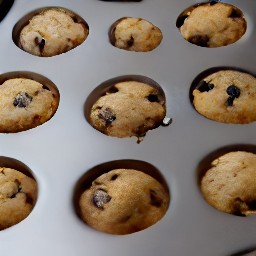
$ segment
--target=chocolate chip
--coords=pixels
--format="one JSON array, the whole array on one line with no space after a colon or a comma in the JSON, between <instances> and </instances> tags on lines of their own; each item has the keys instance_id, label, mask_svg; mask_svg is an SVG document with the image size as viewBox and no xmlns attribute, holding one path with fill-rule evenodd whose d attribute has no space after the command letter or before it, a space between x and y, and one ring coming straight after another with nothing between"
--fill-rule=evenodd
<instances>
[{"instance_id":1,"label":"chocolate chip","mask_svg":"<svg viewBox=\"0 0 256 256\"><path fill-rule=\"evenodd\" d=\"M254 200L247 203L247 204L250 210L256 210L256 200Z\"/></svg>"},{"instance_id":2,"label":"chocolate chip","mask_svg":"<svg viewBox=\"0 0 256 256\"><path fill-rule=\"evenodd\" d=\"M40 37L41 38L37 37L35 38L35 42L39 47L40 52L42 52L44 48L46 42L44 38Z\"/></svg>"},{"instance_id":3,"label":"chocolate chip","mask_svg":"<svg viewBox=\"0 0 256 256\"><path fill-rule=\"evenodd\" d=\"M157 207L161 207L162 203L162 199L158 197L157 193L153 190L148 191L150 192L150 204Z\"/></svg>"},{"instance_id":4,"label":"chocolate chip","mask_svg":"<svg viewBox=\"0 0 256 256\"><path fill-rule=\"evenodd\" d=\"M235 98L234 96L231 96L227 99L226 104L228 106L232 106L233 104L233 102Z\"/></svg>"},{"instance_id":5,"label":"chocolate chip","mask_svg":"<svg viewBox=\"0 0 256 256\"><path fill-rule=\"evenodd\" d=\"M227 17L232 18L241 18L242 17L242 13L238 10L233 8L231 14Z\"/></svg>"},{"instance_id":6,"label":"chocolate chip","mask_svg":"<svg viewBox=\"0 0 256 256\"><path fill-rule=\"evenodd\" d=\"M209 3L210 1L210 5L214 5L220 1L218 0L210 0Z\"/></svg>"},{"instance_id":7,"label":"chocolate chip","mask_svg":"<svg viewBox=\"0 0 256 256\"><path fill-rule=\"evenodd\" d=\"M226 90L227 94L230 96L227 100L226 103L227 106L231 106L233 105L233 101L240 96L240 89L234 85L230 85Z\"/></svg>"},{"instance_id":8,"label":"chocolate chip","mask_svg":"<svg viewBox=\"0 0 256 256\"><path fill-rule=\"evenodd\" d=\"M206 35L196 35L191 37L187 40L191 43L202 47L207 47L208 45L209 37Z\"/></svg>"},{"instance_id":9,"label":"chocolate chip","mask_svg":"<svg viewBox=\"0 0 256 256\"><path fill-rule=\"evenodd\" d=\"M234 209L233 214L239 216L247 216L242 212L246 209L244 208L247 208L247 205L245 201L238 197L239 198L235 198L234 203Z\"/></svg>"},{"instance_id":10,"label":"chocolate chip","mask_svg":"<svg viewBox=\"0 0 256 256\"><path fill-rule=\"evenodd\" d=\"M113 181L117 179L119 175L118 174L114 174L111 178L112 182Z\"/></svg>"},{"instance_id":11,"label":"chocolate chip","mask_svg":"<svg viewBox=\"0 0 256 256\"><path fill-rule=\"evenodd\" d=\"M100 109L99 112L98 116L99 118L104 120L106 123L106 125L110 125L115 119L116 121L116 117L112 112L110 108L105 108L107 109Z\"/></svg>"},{"instance_id":12,"label":"chocolate chip","mask_svg":"<svg viewBox=\"0 0 256 256\"><path fill-rule=\"evenodd\" d=\"M151 94L147 96L147 99L151 102L160 102L159 97L158 99L158 95L154 94Z\"/></svg>"},{"instance_id":13,"label":"chocolate chip","mask_svg":"<svg viewBox=\"0 0 256 256\"><path fill-rule=\"evenodd\" d=\"M179 28L183 25L185 20L186 20L187 16L188 17L190 16L186 14L184 15L179 16L176 22L176 27Z\"/></svg>"},{"instance_id":14,"label":"chocolate chip","mask_svg":"<svg viewBox=\"0 0 256 256\"><path fill-rule=\"evenodd\" d=\"M26 203L32 205L34 204L34 199L30 196L27 194L26 195Z\"/></svg>"},{"instance_id":15,"label":"chocolate chip","mask_svg":"<svg viewBox=\"0 0 256 256\"><path fill-rule=\"evenodd\" d=\"M227 94L236 98L238 98L240 95L240 89L234 85L230 85L226 90Z\"/></svg>"},{"instance_id":16,"label":"chocolate chip","mask_svg":"<svg viewBox=\"0 0 256 256\"><path fill-rule=\"evenodd\" d=\"M77 17L75 16L73 16L71 17L74 22L74 23L78 23L79 22Z\"/></svg>"},{"instance_id":17,"label":"chocolate chip","mask_svg":"<svg viewBox=\"0 0 256 256\"><path fill-rule=\"evenodd\" d=\"M13 102L14 107L25 108L29 105L33 98L29 94L25 92L22 92L18 94L15 98Z\"/></svg>"},{"instance_id":18,"label":"chocolate chip","mask_svg":"<svg viewBox=\"0 0 256 256\"><path fill-rule=\"evenodd\" d=\"M130 48L134 43L134 39L132 35L129 40L128 39L127 44L128 48Z\"/></svg>"},{"instance_id":19,"label":"chocolate chip","mask_svg":"<svg viewBox=\"0 0 256 256\"><path fill-rule=\"evenodd\" d=\"M99 208L103 208L104 204L108 203L111 199L111 195L110 197L107 192L101 189L97 190L96 190L93 195L93 201L94 205L98 207Z\"/></svg>"},{"instance_id":20,"label":"chocolate chip","mask_svg":"<svg viewBox=\"0 0 256 256\"><path fill-rule=\"evenodd\" d=\"M41 116L36 114L35 116L34 114L33 121L34 123L38 122L39 120L40 122Z\"/></svg>"},{"instance_id":21,"label":"chocolate chip","mask_svg":"<svg viewBox=\"0 0 256 256\"><path fill-rule=\"evenodd\" d=\"M213 89L214 88L214 84L206 82L206 81L203 80L199 82L197 88L200 92L207 92Z\"/></svg>"},{"instance_id":22,"label":"chocolate chip","mask_svg":"<svg viewBox=\"0 0 256 256\"><path fill-rule=\"evenodd\" d=\"M106 93L106 94L110 94L115 93L119 91L115 86L111 86L113 87L110 87Z\"/></svg>"}]
</instances>

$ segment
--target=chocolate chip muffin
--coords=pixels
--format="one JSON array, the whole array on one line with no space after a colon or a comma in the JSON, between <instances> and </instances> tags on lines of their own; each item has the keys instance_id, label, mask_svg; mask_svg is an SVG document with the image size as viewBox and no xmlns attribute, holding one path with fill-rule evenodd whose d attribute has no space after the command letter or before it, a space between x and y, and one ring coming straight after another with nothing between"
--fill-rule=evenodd
<instances>
[{"instance_id":1,"label":"chocolate chip muffin","mask_svg":"<svg viewBox=\"0 0 256 256\"><path fill-rule=\"evenodd\" d=\"M219 47L228 45L233 43L240 39L244 35L246 31L247 26L246 21L241 10L234 6L230 4L225 3L221 3L217 1L211 1L209 2L193 6L187 9L178 17L176 25L179 29L183 37L188 41L193 44L203 47Z\"/></svg>"},{"instance_id":2,"label":"chocolate chip muffin","mask_svg":"<svg viewBox=\"0 0 256 256\"><path fill-rule=\"evenodd\" d=\"M256 181L255 183L256 175L256 155L252 153L243 151L238 151L236 152L229 152L214 160L211 164L212 167L207 171L201 181L201 190L207 202L218 210L232 214L246 216L256 214Z\"/></svg>"},{"instance_id":3,"label":"chocolate chip muffin","mask_svg":"<svg viewBox=\"0 0 256 256\"><path fill-rule=\"evenodd\" d=\"M113 234L128 234L142 230L154 224L162 218L166 212L169 204L169 194L159 182L150 176L140 171L129 169L116 169L102 175L92 182L91 187L83 192L79 200L81 218L90 226L100 231Z\"/></svg>"},{"instance_id":4,"label":"chocolate chip muffin","mask_svg":"<svg viewBox=\"0 0 256 256\"><path fill-rule=\"evenodd\" d=\"M33 128L46 122L53 116L57 109L58 105L58 100L53 93L37 81L25 78L15 78L6 80L3 84L0 85L0 133L11 133L23 131Z\"/></svg>"},{"instance_id":5,"label":"chocolate chip muffin","mask_svg":"<svg viewBox=\"0 0 256 256\"><path fill-rule=\"evenodd\" d=\"M92 107L90 114L90 122L93 127L103 133L110 136L122 138L135 136L139 139L143 138L148 130L153 129L161 125L166 113L165 100L164 94L157 88L142 82L132 81L118 82L104 95L97 100Z\"/></svg>"},{"instance_id":6,"label":"chocolate chip muffin","mask_svg":"<svg viewBox=\"0 0 256 256\"><path fill-rule=\"evenodd\" d=\"M30 19L28 24L24 26L20 33L19 42L20 48L29 53L35 55L45 57L49 57L57 55L68 51L76 47L84 42L87 37L89 33L89 28L87 24L83 21L75 14L65 9L61 8L49 8L45 9Z\"/></svg>"},{"instance_id":7,"label":"chocolate chip muffin","mask_svg":"<svg viewBox=\"0 0 256 256\"><path fill-rule=\"evenodd\" d=\"M109 34L111 44L118 48L130 51L141 52L146 52L151 51L157 47L161 42L163 37L160 29L151 23L144 19L140 18L125 17L118 20L111 26Z\"/></svg>"},{"instance_id":8,"label":"chocolate chip muffin","mask_svg":"<svg viewBox=\"0 0 256 256\"><path fill-rule=\"evenodd\" d=\"M35 204L37 196L37 185L35 180L16 170L10 168L0 167L0 230L8 228L20 222L26 218L31 212Z\"/></svg>"},{"instance_id":9,"label":"chocolate chip muffin","mask_svg":"<svg viewBox=\"0 0 256 256\"><path fill-rule=\"evenodd\" d=\"M202 115L208 118L219 122L228 123L241 124L250 123L256 120L256 78L249 74L243 72L232 70L220 70L208 76L198 83L196 87L193 91L193 103L196 110Z\"/></svg>"}]
</instances>

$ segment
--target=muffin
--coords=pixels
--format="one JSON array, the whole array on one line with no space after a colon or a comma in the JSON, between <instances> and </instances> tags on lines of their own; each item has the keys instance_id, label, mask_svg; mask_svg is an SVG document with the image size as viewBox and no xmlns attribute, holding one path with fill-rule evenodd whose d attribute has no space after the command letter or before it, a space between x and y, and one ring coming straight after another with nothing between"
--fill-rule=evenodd
<instances>
[{"instance_id":1,"label":"muffin","mask_svg":"<svg viewBox=\"0 0 256 256\"><path fill-rule=\"evenodd\" d=\"M151 23L144 19L140 18L125 17L118 20L111 26L109 34L110 41L112 45L118 48L123 49L129 51L142 52L146 52L151 51L157 47L161 42L163 37L160 29Z\"/></svg>"},{"instance_id":2,"label":"muffin","mask_svg":"<svg viewBox=\"0 0 256 256\"><path fill-rule=\"evenodd\" d=\"M31 212L35 204L37 196L37 185L35 180L16 170L11 168L0 167L0 230L3 230L12 226L20 222L26 218Z\"/></svg>"},{"instance_id":3,"label":"muffin","mask_svg":"<svg viewBox=\"0 0 256 256\"><path fill-rule=\"evenodd\" d=\"M256 120L256 78L248 73L232 70L220 70L206 77L198 83L196 87L193 91L193 104L196 110L202 115L212 120L225 123L242 124L250 123Z\"/></svg>"},{"instance_id":4,"label":"muffin","mask_svg":"<svg viewBox=\"0 0 256 256\"><path fill-rule=\"evenodd\" d=\"M91 187L84 191L79 199L80 213L82 220L94 229L107 233L116 234L128 234L142 230L154 224L162 218L166 212L169 204L169 194L161 184L157 180L142 172L132 169L116 169L102 175L93 181Z\"/></svg>"},{"instance_id":5,"label":"muffin","mask_svg":"<svg viewBox=\"0 0 256 256\"><path fill-rule=\"evenodd\" d=\"M240 39L244 35L246 31L247 25L246 21L241 10L234 6L230 4L226 3L221 3L217 1L211 1L206 3L195 5L187 9L178 17L176 25L179 29L183 37L188 41L193 44L203 47L211 47L209 48L225 46L233 43Z\"/></svg>"},{"instance_id":6,"label":"muffin","mask_svg":"<svg viewBox=\"0 0 256 256\"><path fill-rule=\"evenodd\" d=\"M87 24L75 14L65 9L61 8L46 8L31 18L26 26L24 26L20 32L19 39L19 47L25 51L31 54L38 56L45 57L49 57L57 55L68 51L76 47L84 42L87 37L89 33L89 29Z\"/></svg>"},{"instance_id":7,"label":"muffin","mask_svg":"<svg viewBox=\"0 0 256 256\"><path fill-rule=\"evenodd\" d=\"M226 213L243 216L254 215L256 214L256 155L252 153L243 151L237 151L225 154L214 160L211 164L211 168L207 170L201 181L201 190L204 197L208 203L217 209Z\"/></svg>"},{"instance_id":8,"label":"muffin","mask_svg":"<svg viewBox=\"0 0 256 256\"><path fill-rule=\"evenodd\" d=\"M161 125L166 113L165 98L164 93L159 89L148 84L135 81L126 81L117 83L104 95L99 98L92 106L90 114L90 123L94 128L103 133L110 136L122 138L135 136L139 139L143 138L148 130L153 129Z\"/></svg>"},{"instance_id":9,"label":"muffin","mask_svg":"<svg viewBox=\"0 0 256 256\"><path fill-rule=\"evenodd\" d=\"M33 128L46 122L53 116L57 109L58 105L58 99L50 90L46 89L43 85L36 81L31 79L23 78L14 78L6 80L3 84L0 85L0 133L12 133L24 131Z\"/></svg>"}]
</instances>

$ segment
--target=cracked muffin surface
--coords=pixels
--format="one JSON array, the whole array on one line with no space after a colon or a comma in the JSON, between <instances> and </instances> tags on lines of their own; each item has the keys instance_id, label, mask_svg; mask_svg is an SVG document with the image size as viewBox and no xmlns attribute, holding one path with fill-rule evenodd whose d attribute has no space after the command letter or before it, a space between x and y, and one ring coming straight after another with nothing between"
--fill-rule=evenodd
<instances>
[{"instance_id":1,"label":"cracked muffin surface","mask_svg":"<svg viewBox=\"0 0 256 256\"><path fill-rule=\"evenodd\" d=\"M252 153L243 151L238 151L236 152L230 152L214 160L211 164L212 167L207 171L201 181L201 190L207 202L218 210L228 213L241 216L256 215L256 209L256 155Z\"/></svg>"},{"instance_id":2,"label":"cracked muffin surface","mask_svg":"<svg viewBox=\"0 0 256 256\"><path fill-rule=\"evenodd\" d=\"M37 196L37 185L35 180L16 170L11 168L0 167L0 230L8 228L22 221L29 215L33 208L35 204Z\"/></svg>"},{"instance_id":3,"label":"cracked muffin surface","mask_svg":"<svg viewBox=\"0 0 256 256\"><path fill-rule=\"evenodd\" d=\"M76 47L84 42L87 37L89 33L89 28L78 19L70 12L61 8L51 8L45 10L31 18L28 25L27 25L21 30L19 39L20 47L25 51L36 56L49 57L57 55L68 51Z\"/></svg>"},{"instance_id":4,"label":"cracked muffin surface","mask_svg":"<svg viewBox=\"0 0 256 256\"><path fill-rule=\"evenodd\" d=\"M118 20L111 26L110 33L110 41L115 47L129 51L142 52L152 51L154 49L161 43L163 36L161 30L157 27L148 21L141 18L125 17Z\"/></svg>"},{"instance_id":5,"label":"cracked muffin surface","mask_svg":"<svg viewBox=\"0 0 256 256\"><path fill-rule=\"evenodd\" d=\"M204 47L219 47L228 45L233 43L240 39L246 32L247 24L243 14L241 10L231 4L223 3L212 1L213 2L196 5L184 11L178 19L177 24L176 24L180 31L183 37L188 41L193 44Z\"/></svg>"},{"instance_id":6,"label":"cracked muffin surface","mask_svg":"<svg viewBox=\"0 0 256 256\"><path fill-rule=\"evenodd\" d=\"M157 180L142 172L132 169L115 169L102 175L93 181L91 187L83 192L79 200L81 218L90 226L103 232L115 234L128 234L142 230L152 225L161 219L167 210L169 203L169 195L165 188Z\"/></svg>"},{"instance_id":7,"label":"cracked muffin surface","mask_svg":"<svg viewBox=\"0 0 256 256\"><path fill-rule=\"evenodd\" d=\"M145 136L146 132L159 126L162 122L166 114L165 99L164 95L161 94L159 90L147 84L135 81L128 81L115 84L113 88L97 100L92 107L90 115L90 124L96 129L107 135L122 138L135 136L139 138Z\"/></svg>"},{"instance_id":8,"label":"cracked muffin surface","mask_svg":"<svg viewBox=\"0 0 256 256\"><path fill-rule=\"evenodd\" d=\"M196 110L202 115L212 120L225 123L244 124L256 121L256 78L249 74L243 72L232 70L220 70L208 76L198 83L196 87L193 91L193 104Z\"/></svg>"},{"instance_id":9,"label":"cracked muffin surface","mask_svg":"<svg viewBox=\"0 0 256 256\"><path fill-rule=\"evenodd\" d=\"M33 80L24 78L13 78L5 81L0 87L0 117L1 121L0 126L0 132L5 133L19 132L30 129L42 124L50 119L54 114L58 106L58 102L54 94L49 90L45 89L43 85Z\"/></svg>"}]
</instances>

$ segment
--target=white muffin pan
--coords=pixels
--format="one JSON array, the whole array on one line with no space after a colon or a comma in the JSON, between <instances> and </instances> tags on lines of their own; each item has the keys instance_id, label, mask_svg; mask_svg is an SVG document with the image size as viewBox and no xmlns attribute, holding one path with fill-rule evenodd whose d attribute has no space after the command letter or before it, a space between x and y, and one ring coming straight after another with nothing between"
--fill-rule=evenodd
<instances>
[{"instance_id":1,"label":"white muffin pan","mask_svg":"<svg viewBox=\"0 0 256 256\"><path fill-rule=\"evenodd\" d=\"M218 123L204 118L195 111L190 101L189 92L192 81L200 73L212 67L227 66L240 68L254 74L256 73L256 5L255 0L242 0L225 1L239 7L244 13L248 26L245 35L237 42L229 46L211 49L199 47L184 40L176 26L176 19L183 10L198 2L189 0L144 0L140 2L108 2L96 0L61 1L57 0L34 1L16 0L10 11L0 24L0 74L19 71L33 72L48 78L57 86L60 94L60 104L53 118L44 124L31 130L13 134L0 134L0 156L16 159L28 167L38 182L39 189L38 200L31 214L19 224L0 232L0 245L1 255L37 256L52 255L68 256L73 255L111 256L116 255L128 256L132 255L141 256L181 256L188 255L227 256L256 247L256 216L240 217L218 211L206 203L201 194L197 182L199 164L206 156L219 149L235 145L256 145L256 122L244 125L233 125ZM92 229L80 220L75 211L73 196L78 182L83 175L94 167L108 162L127 159L145 161L158 169L168 185L171 196L170 206L166 214L159 222L145 230L133 234L120 236L107 234ZM136 138L119 139L107 136L97 131L87 122L84 112L84 106L87 98L94 89L103 82L113 78L128 75L145 76L157 82L164 90L167 102L167 116L174 120L168 127L160 127L149 132L141 143L136 143ZM83 44L68 52L54 57L44 58L31 55L18 48L12 40L12 31L17 21L33 10L49 6L60 6L71 10L80 15L89 24L89 35ZM113 47L109 42L108 33L109 28L114 21L125 16L144 18L160 28L163 34L163 41L154 51L143 53L130 52Z\"/></svg>"}]
</instances>

